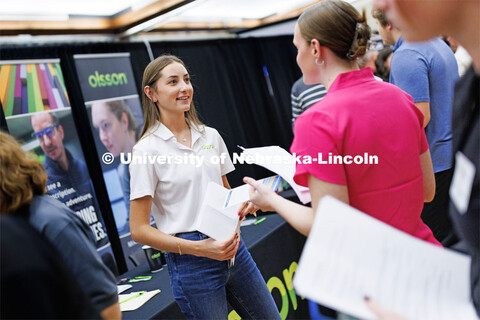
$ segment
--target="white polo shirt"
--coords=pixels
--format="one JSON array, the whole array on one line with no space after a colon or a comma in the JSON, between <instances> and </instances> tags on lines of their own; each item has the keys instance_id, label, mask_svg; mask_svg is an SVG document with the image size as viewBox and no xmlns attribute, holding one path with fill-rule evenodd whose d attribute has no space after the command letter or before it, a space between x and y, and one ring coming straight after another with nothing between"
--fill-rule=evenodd
<instances>
[{"instance_id":1,"label":"white polo shirt","mask_svg":"<svg viewBox=\"0 0 480 320\"><path fill-rule=\"evenodd\" d=\"M210 181L223 185L221 177L235 169L229 155L226 145L217 130L204 126L204 132L202 133L192 126L191 131L192 148L188 148L177 141L173 133L162 123L158 122L133 148L131 162L129 166L131 191L130 200L140 198L148 195L153 197L152 213L158 229L168 234L195 231L194 224L204 198L204 193Z\"/></svg>"}]
</instances>

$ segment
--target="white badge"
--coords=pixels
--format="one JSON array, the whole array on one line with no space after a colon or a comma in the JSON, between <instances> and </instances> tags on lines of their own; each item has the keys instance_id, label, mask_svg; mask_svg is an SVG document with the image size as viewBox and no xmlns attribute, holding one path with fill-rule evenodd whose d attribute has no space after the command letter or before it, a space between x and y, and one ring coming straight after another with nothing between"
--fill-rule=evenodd
<instances>
[{"instance_id":1,"label":"white badge","mask_svg":"<svg viewBox=\"0 0 480 320\"><path fill-rule=\"evenodd\" d=\"M455 156L456 162L452 181L449 192L450 197L453 203L456 207L460 214L465 214L468 208L469 201L470 197L475 174L476 169L474 165L462 152L458 151Z\"/></svg>"}]
</instances>

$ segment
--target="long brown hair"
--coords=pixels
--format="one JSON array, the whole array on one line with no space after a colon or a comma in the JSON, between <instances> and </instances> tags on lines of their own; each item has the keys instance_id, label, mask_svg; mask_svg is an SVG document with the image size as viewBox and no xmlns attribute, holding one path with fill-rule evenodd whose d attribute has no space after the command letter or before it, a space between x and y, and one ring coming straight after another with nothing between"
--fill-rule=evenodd
<instances>
[{"instance_id":1,"label":"long brown hair","mask_svg":"<svg viewBox=\"0 0 480 320\"><path fill-rule=\"evenodd\" d=\"M309 43L314 39L317 39L321 45L330 49L337 56L342 59L351 61L364 55L368 47L370 36L370 28L367 23L365 10L363 10L361 15L354 7L345 1L337 0L327 0L314 5L302 13L297 22L301 33L304 39Z\"/></svg>"},{"instance_id":2,"label":"long brown hair","mask_svg":"<svg viewBox=\"0 0 480 320\"><path fill-rule=\"evenodd\" d=\"M0 214L6 214L15 212L23 206L30 204L34 195L44 194L46 190L47 175L41 163L36 160L29 159L16 140L7 133L0 130Z\"/></svg>"},{"instance_id":3,"label":"long brown hair","mask_svg":"<svg viewBox=\"0 0 480 320\"><path fill-rule=\"evenodd\" d=\"M142 90L148 85L154 91L154 85L159 78L163 69L170 64L176 62L186 67L183 61L177 57L172 55L162 55L149 63L144 72L142 83ZM156 121L161 121L161 117L160 112L156 104L148 98L144 91L142 93L142 104L144 119L144 123L142 131L140 135L140 139L155 125ZM191 127L192 125L201 131L203 125L198 117L192 100L190 104L190 109L185 112L186 123Z\"/></svg>"}]
</instances>

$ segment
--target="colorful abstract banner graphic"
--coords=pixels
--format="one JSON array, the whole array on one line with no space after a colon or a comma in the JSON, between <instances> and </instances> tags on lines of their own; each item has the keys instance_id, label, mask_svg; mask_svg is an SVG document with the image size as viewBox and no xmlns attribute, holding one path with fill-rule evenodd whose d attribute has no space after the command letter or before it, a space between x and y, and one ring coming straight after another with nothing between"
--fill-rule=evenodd
<instances>
[{"instance_id":1,"label":"colorful abstract banner graphic","mask_svg":"<svg viewBox=\"0 0 480 320\"><path fill-rule=\"evenodd\" d=\"M65 108L70 106L64 80L60 66L58 62L42 63L26 63L9 61L9 64L0 64L0 100L6 117L17 115Z\"/></svg>"}]
</instances>

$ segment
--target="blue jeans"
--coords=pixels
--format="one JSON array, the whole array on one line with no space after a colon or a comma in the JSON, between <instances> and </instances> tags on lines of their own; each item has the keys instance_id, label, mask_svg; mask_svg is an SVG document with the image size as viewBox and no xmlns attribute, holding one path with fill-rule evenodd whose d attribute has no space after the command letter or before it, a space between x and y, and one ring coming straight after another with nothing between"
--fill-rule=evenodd
<instances>
[{"instance_id":1,"label":"blue jeans","mask_svg":"<svg viewBox=\"0 0 480 320\"><path fill-rule=\"evenodd\" d=\"M243 319L281 319L276 305L268 289L264 280L250 254L242 241L236 254L234 267L229 267L229 261L219 261L208 258L195 256L186 254L182 255L175 253L165 253L173 294L183 314L189 319L228 319L227 301ZM185 239L196 241L207 239L207 236L199 232L180 233L175 236Z\"/></svg>"}]
</instances>

